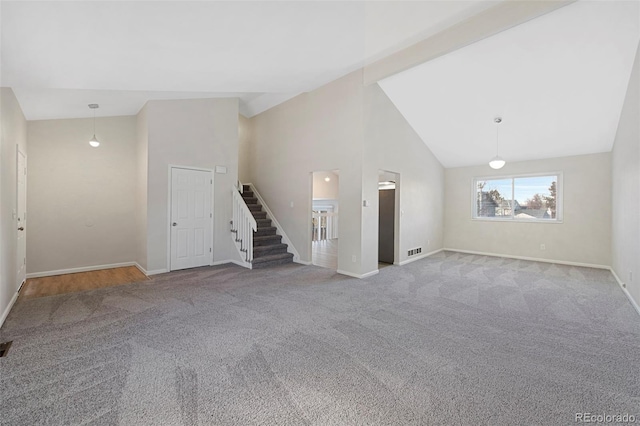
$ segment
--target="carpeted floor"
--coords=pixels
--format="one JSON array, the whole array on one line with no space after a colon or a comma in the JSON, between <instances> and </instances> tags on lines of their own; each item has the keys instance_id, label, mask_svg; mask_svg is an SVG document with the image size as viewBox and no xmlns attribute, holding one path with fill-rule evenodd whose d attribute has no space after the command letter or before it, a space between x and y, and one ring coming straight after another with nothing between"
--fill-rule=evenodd
<instances>
[{"instance_id":1,"label":"carpeted floor","mask_svg":"<svg viewBox=\"0 0 640 426\"><path fill-rule=\"evenodd\" d=\"M634 414L640 420L640 319L608 271L445 252L404 266L383 268L379 275L363 280L351 279L320 267L292 265L252 272L236 266L223 266L164 274L146 282L79 293L18 301L0 332L2 340L15 340L7 358L0 358L0 423L8 425L153 425L348 425L457 424L464 425L575 424L575 413Z\"/></svg>"}]
</instances>

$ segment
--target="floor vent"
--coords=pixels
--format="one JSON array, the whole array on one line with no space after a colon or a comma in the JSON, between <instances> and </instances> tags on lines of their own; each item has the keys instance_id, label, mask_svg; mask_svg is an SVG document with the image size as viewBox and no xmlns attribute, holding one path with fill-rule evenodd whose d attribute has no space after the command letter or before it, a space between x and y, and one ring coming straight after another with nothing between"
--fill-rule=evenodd
<instances>
[{"instance_id":1,"label":"floor vent","mask_svg":"<svg viewBox=\"0 0 640 426\"><path fill-rule=\"evenodd\" d=\"M418 254L420 254L422 252L422 248L421 247L413 249L409 250L408 251L408 256L412 256Z\"/></svg>"},{"instance_id":2,"label":"floor vent","mask_svg":"<svg viewBox=\"0 0 640 426\"><path fill-rule=\"evenodd\" d=\"M11 348L12 341L7 341L9 342L4 342L0 343L0 357L4 357L7 356L10 346Z\"/></svg>"}]
</instances>

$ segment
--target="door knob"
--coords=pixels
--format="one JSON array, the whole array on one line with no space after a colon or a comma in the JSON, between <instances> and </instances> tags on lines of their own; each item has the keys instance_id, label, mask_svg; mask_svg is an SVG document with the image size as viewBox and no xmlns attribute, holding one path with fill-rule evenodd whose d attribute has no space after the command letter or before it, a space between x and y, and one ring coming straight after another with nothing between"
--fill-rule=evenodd
<instances>
[{"instance_id":1,"label":"door knob","mask_svg":"<svg viewBox=\"0 0 640 426\"><path fill-rule=\"evenodd\" d=\"M177 226L177 224L178 223L174 222L173 221L172 226L176 227L174 226Z\"/></svg>"},{"instance_id":2,"label":"door knob","mask_svg":"<svg viewBox=\"0 0 640 426\"><path fill-rule=\"evenodd\" d=\"M20 231L24 231L24 227L19 227L18 230Z\"/></svg>"}]
</instances>

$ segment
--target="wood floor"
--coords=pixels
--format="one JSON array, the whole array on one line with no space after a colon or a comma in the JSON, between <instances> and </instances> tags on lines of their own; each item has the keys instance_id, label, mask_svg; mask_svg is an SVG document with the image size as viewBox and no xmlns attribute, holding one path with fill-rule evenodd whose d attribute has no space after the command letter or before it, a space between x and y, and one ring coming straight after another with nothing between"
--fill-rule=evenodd
<instances>
[{"instance_id":1,"label":"wood floor","mask_svg":"<svg viewBox=\"0 0 640 426\"><path fill-rule=\"evenodd\" d=\"M333 239L329 240L312 241L312 262L314 265L337 270L338 266L338 239Z\"/></svg>"},{"instance_id":2,"label":"wood floor","mask_svg":"<svg viewBox=\"0 0 640 426\"><path fill-rule=\"evenodd\" d=\"M20 298L32 298L48 296L73 292L83 291L144 281L148 279L139 269L134 266L117 268L94 271L28 279L20 291Z\"/></svg>"}]
</instances>

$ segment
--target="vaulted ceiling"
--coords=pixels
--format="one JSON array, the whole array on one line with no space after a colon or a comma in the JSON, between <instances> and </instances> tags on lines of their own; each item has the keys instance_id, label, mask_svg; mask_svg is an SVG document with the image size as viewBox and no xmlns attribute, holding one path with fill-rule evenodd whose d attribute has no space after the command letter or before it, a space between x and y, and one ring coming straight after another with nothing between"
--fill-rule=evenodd
<instances>
[{"instance_id":1,"label":"vaulted ceiling","mask_svg":"<svg viewBox=\"0 0 640 426\"><path fill-rule=\"evenodd\" d=\"M91 117L88 103L100 103L97 116L135 115L147 100L216 97L239 97L241 113L251 117L304 91L309 91L425 39L490 10L502 1L426 1L223 1L199 2L155 1L42 2L0 1L1 43L0 85L12 87L28 120ZM443 165L449 167L483 164L496 154L496 116L500 116L499 153L507 162L610 151L612 145L640 35L640 10L638 1L598 1L580 0L379 81L381 87Z\"/></svg>"},{"instance_id":2,"label":"vaulted ceiling","mask_svg":"<svg viewBox=\"0 0 640 426\"><path fill-rule=\"evenodd\" d=\"M147 99L164 99L231 96L240 98L242 113L251 116L302 92L312 90L372 61L416 42L497 3L497 1L395 1L371 2L349 1L215 1L193 2L171 1L141 2L137 1L43 2L1 1L2 85L12 87L28 119L41 119L91 116L87 103L100 103L99 115L135 114Z\"/></svg>"},{"instance_id":3,"label":"vaulted ceiling","mask_svg":"<svg viewBox=\"0 0 640 426\"><path fill-rule=\"evenodd\" d=\"M410 69L382 80L379 84L445 168L485 164L496 154L496 138L499 143L499 153L507 162L606 152L612 148L640 36L640 9L637 1L579 1ZM494 124L496 115L504 119L500 125Z\"/></svg>"}]
</instances>

